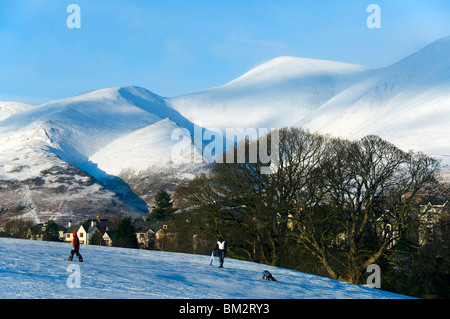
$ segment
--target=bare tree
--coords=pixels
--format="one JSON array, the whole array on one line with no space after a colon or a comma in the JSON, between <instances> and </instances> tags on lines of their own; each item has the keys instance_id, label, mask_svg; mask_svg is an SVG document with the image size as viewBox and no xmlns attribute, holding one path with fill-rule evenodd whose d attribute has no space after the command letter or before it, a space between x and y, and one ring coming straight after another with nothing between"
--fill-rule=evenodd
<instances>
[{"instance_id":1,"label":"bare tree","mask_svg":"<svg viewBox=\"0 0 450 319\"><path fill-rule=\"evenodd\" d=\"M411 152L405 153L389 143L376 136L368 136L356 142L333 140L327 160L322 163L321 172L322 177L317 180L323 181L318 202L313 202L295 215L294 219L297 231L294 235L298 242L308 247L313 254L319 259L332 278L358 283L360 277L369 265L377 261L387 250L397 244L411 221L409 203L414 200L418 191L427 183L432 182L438 166L437 161L424 155ZM319 191L316 185L315 192Z\"/></svg>"},{"instance_id":2,"label":"bare tree","mask_svg":"<svg viewBox=\"0 0 450 319\"><path fill-rule=\"evenodd\" d=\"M3 235L6 237L21 238L25 238L29 235L29 231L34 228L34 225L32 221L26 219L18 218L13 218L7 221L2 225L4 230Z\"/></svg>"},{"instance_id":3,"label":"bare tree","mask_svg":"<svg viewBox=\"0 0 450 319\"><path fill-rule=\"evenodd\" d=\"M358 141L349 141L316 134L297 128L284 128L279 130L277 169L273 174L262 174L262 161L251 162L247 153L245 162L218 163L213 166L209 176L203 175L178 188L176 194L181 203L180 207L189 208L199 230L212 236L233 237L231 252L249 259L274 265L282 264L283 255L292 252L292 241L309 251L332 278L357 283L365 269L398 243L411 221L410 214L411 203L416 199L418 191L433 181L438 165L437 161L422 154L412 152L406 153L376 136L368 136Z\"/></svg>"},{"instance_id":4,"label":"bare tree","mask_svg":"<svg viewBox=\"0 0 450 319\"><path fill-rule=\"evenodd\" d=\"M238 147L243 145L236 145L234 151L234 161L230 163L228 155L228 162L214 164L210 176L201 175L187 185L181 185L177 190L177 198L185 203L180 205L202 214L200 229L212 235L225 237L230 234L237 240L229 241L231 251L245 256L249 259L274 265L280 265L281 259L292 239L289 235L288 220L289 213L298 203L299 193L305 191L305 187L313 171L318 167L326 145L326 138L297 128L284 128L279 131L279 144L277 148L277 169L275 173L270 175L262 173L263 163L259 160L255 162L250 160L249 144L256 141L245 141L246 146L245 162L239 162L236 156ZM258 155L261 144L257 143ZM270 135L264 138L270 141ZM268 149L269 154L274 150ZM263 143L268 146L272 143Z\"/></svg>"}]
</instances>

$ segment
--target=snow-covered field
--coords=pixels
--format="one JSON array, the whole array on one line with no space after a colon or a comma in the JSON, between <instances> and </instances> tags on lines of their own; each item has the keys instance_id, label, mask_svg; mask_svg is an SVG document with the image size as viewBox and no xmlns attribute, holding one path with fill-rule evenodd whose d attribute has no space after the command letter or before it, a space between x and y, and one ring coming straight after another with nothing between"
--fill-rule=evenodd
<instances>
[{"instance_id":1,"label":"snow-covered field","mask_svg":"<svg viewBox=\"0 0 450 319\"><path fill-rule=\"evenodd\" d=\"M70 244L4 238L0 238L0 299L12 298L17 299L65 299L72 298L83 299L139 299L143 298L154 299L331 299L366 299L407 298L407 297L369 288L346 283L296 271L227 258L223 269L217 268L217 258L213 266L209 266L210 256L82 245L80 251L84 259L83 263L78 263L75 255L73 263L66 260L71 248ZM261 279L261 272L268 269L279 282L269 282ZM79 277L79 289L77 281L75 277Z\"/></svg>"}]
</instances>

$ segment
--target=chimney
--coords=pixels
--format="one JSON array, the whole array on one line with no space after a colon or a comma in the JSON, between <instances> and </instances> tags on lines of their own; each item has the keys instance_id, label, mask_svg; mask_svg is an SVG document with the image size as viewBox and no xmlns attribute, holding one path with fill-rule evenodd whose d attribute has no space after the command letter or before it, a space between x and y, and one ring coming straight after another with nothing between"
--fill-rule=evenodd
<instances>
[{"instance_id":1,"label":"chimney","mask_svg":"<svg viewBox=\"0 0 450 319\"><path fill-rule=\"evenodd\" d=\"M68 227L69 229L72 225L71 226L71 221L69 221L68 223Z\"/></svg>"}]
</instances>

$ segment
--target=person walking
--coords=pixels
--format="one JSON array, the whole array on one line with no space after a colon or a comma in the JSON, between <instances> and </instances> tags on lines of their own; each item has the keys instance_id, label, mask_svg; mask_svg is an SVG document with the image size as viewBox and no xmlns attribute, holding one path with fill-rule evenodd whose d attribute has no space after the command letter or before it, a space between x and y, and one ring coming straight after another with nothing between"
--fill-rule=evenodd
<instances>
[{"instance_id":1,"label":"person walking","mask_svg":"<svg viewBox=\"0 0 450 319\"><path fill-rule=\"evenodd\" d=\"M227 248L227 244L225 240L223 238L219 238L218 242L217 240L216 246L214 250L218 252L219 262L220 263L219 268L223 268L223 265L226 252Z\"/></svg>"},{"instance_id":2,"label":"person walking","mask_svg":"<svg viewBox=\"0 0 450 319\"><path fill-rule=\"evenodd\" d=\"M79 249L80 245L76 230L73 233L73 238L72 243L73 249L72 249L69 257L68 260L71 261L73 260L73 255L76 254L78 258L79 262L83 262L83 259L80 253L79 254Z\"/></svg>"}]
</instances>

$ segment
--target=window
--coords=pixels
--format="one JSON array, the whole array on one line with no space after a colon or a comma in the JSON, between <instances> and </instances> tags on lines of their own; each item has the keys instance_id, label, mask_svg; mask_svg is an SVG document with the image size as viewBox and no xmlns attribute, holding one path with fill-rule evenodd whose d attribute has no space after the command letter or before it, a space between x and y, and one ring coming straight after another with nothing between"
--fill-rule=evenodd
<instances>
[{"instance_id":1,"label":"window","mask_svg":"<svg viewBox=\"0 0 450 319\"><path fill-rule=\"evenodd\" d=\"M80 233L79 237L82 238L84 237L84 233L82 233L84 232Z\"/></svg>"}]
</instances>

